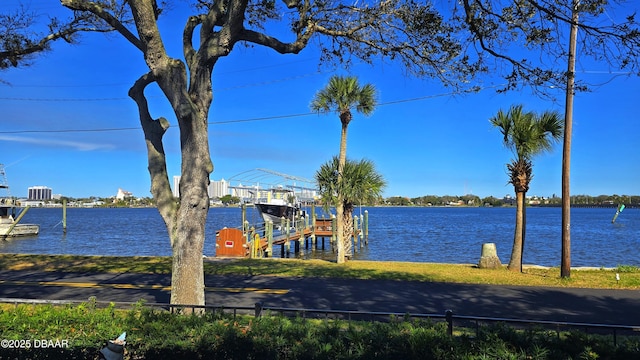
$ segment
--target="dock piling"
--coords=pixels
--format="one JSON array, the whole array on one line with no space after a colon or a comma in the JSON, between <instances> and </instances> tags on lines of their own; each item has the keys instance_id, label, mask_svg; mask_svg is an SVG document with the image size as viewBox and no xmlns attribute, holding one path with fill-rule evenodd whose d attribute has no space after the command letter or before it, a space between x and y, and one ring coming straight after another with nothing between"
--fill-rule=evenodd
<instances>
[{"instance_id":1,"label":"dock piling","mask_svg":"<svg viewBox=\"0 0 640 360\"><path fill-rule=\"evenodd\" d=\"M268 220L265 224L266 230L267 243L267 247L268 257L272 257L273 251L273 222Z\"/></svg>"},{"instance_id":2,"label":"dock piling","mask_svg":"<svg viewBox=\"0 0 640 360\"><path fill-rule=\"evenodd\" d=\"M246 224L244 223L248 223L246 217L246 204L242 204L241 207L242 218L243 231L245 231L244 225Z\"/></svg>"},{"instance_id":3,"label":"dock piling","mask_svg":"<svg viewBox=\"0 0 640 360\"><path fill-rule=\"evenodd\" d=\"M63 199L63 221L62 219L63 225L63 234L66 234L67 230L67 200L65 199Z\"/></svg>"},{"instance_id":4,"label":"dock piling","mask_svg":"<svg viewBox=\"0 0 640 360\"><path fill-rule=\"evenodd\" d=\"M246 245L249 246L249 254L251 259L256 258L258 253L258 248L259 244L256 244L254 239L255 239L254 235L255 233L255 227L251 226L248 231L244 233L246 233ZM246 225L248 226L248 222Z\"/></svg>"},{"instance_id":5,"label":"dock piling","mask_svg":"<svg viewBox=\"0 0 640 360\"><path fill-rule=\"evenodd\" d=\"M360 228L358 234L360 245L360 249L362 249L364 241L364 236L363 232L364 228L364 218L363 214L360 214Z\"/></svg>"},{"instance_id":6,"label":"dock piling","mask_svg":"<svg viewBox=\"0 0 640 360\"><path fill-rule=\"evenodd\" d=\"M354 251L358 249L359 237L358 231L359 227L359 217L356 215L354 215L353 224L353 231Z\"/></svg>"},{"instance_id":7,"label":"dock piling","mask_svg":"<svg viewBox=\"0 0 640 360\"><path fill-rule=\"evenodd\" d=\"M369 231L368 222L368 210L365 210L364 213L363 229L364 239L365 245L368 245L368 229Z\"/></svg>"},{"instance_id":8,"label":"dock piling","mask_svg":"<svg viewBox=\"0 0 640 360\"><path fill-rule=\"evenodd\" d=\"M300 216L297 223L296 230L298 232L299 236L298 243L299 243L303 242L305 238L304 235L304 229L309 227L308 226L308 225L304 215L300 214Z\"/></svg>"},{"instance_id":9,"label":"dock piling","mask_svg":"<svg viewBox=\"0 0 640 360\"><path fill-rule=\"evenodd\" d=\"M330 243L332 247L332 249L335 253L336 248L337 234L337 221L336 216L332 214L331 218L332 222L332 234Z\"/></svg>"},{"instance_id":10,"label":"dock piling","mask_svg":"<svg viewBox=\"0 0 640 360\"><path fill-rule=\"evenodd\" d=\"M315 204L313 204L311 208L311 237L310 235L312 247L312 251L316 251L316 221Z\"/></svg>"},{"instance_id":11,"label":"dock piling","mask_svg":"<svg viewBox=\"0 0 640 360\"><path fill-rule=\"evenodd\" d=\"M286 256L287 258L290 257L290 234L291 224L291 220L287 218L285 222L286 226L285 229L286 235L286 239L284 245L286 252ZM282 219L284 222L284 217Z\"/></svg>"}]
</instances>

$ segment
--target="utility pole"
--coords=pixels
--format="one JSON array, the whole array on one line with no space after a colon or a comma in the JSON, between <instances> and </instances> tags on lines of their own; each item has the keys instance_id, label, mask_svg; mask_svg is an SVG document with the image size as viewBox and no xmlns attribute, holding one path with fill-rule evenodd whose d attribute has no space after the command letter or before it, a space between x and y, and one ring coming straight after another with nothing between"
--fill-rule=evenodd
<instances>
[{"instance_id":1,"label":"utility pole","mask_svg":"<svg viewBox=\"0 0 640 360\"><path fill-rule=\"evenodd\" d=\"M565 122L563 148L562 169L562 243L561 266L561 278L569 278L571 269L571 255L570 251L571 247L570 232L570 161L572 130L573 108L575 76L576 47L579 15L578 11L580 0L572 0L572 14L568 60L566 96L565 113Z\"/></svg>"}]
</instances>

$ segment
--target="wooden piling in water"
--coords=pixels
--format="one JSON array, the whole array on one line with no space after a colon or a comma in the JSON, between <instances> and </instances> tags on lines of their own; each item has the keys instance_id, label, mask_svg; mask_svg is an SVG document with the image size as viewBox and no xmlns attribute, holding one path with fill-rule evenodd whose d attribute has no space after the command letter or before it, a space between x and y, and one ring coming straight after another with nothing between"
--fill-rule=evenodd
<instances>
[{"instance_id":1,"label":"wooden piling in water","mask_svg":"<svg viewBox=\"0 0 640 360\"><path fill-rule=\"evenodd\" d=\"M358 231L359 217L356 215L354 215L353 224L353 229L352 234L354 245L353 247L354 251L357 249L358 245Z\"/></svg>"},{"instance_id":2,"label":"wooden piling in water","mask_svg":"<svg viewBox=\"0 0 640 360\"><path fill-rule=\"evenodd\" d=\"M290 233L291 223L290 225L291 220L287 218L285 222L286 224L285 233L286 231L286 239L284 244L286 252L286 256L289 257L290 257ZM281 219L284 220L284 217Z\"/></svg>"},{"instance_id":3,"label":"wooden piling in water","mask_svg":"<svg viewBox=\"0 0 640 360\"><path fill-rule=\"evenodd\" d=\"M311 209L311 228L312 232L310 238L311 239L312 251L316 251L316 220L315 203L313 203Z\"/></svg>"},{"instance_id":4,"label":"wooden piling in water","mask_svg":"<svg viewBox=\"0 0 640 360\"><path fill-rule=\"evenodd\" d=\"M255 227L251 226L248 230L249 231L243 232L246 234L245 243L246 246L249 246L249 257L253 259L253 258L257 257L257 248L259 244L255 244L255 241L253 241L255 232ZM246 225L243 221L243 230L247 228L248 226L248 221Z\"/></svg>"},{"instance_id":5,"label":"wooden piling in water","mask_svg":"<svg viewBox=\"0 0 640 360\"><path fill-rule=\"evenodd\" d=\"M242 204L241 207L241 212L242 216L241 220L242 220L243 231L249 230L247 229L249 228L245 228L245 223L249 223L248 222L246 218L246 204Z\"/></svg>"},{"instance_id":6,"label":"wooden piling in water","mask_svg":"<svg viewBox=\"0 0 640 360\"><path fill-rule=\"evenodd\" d=\"M62 219L63 225L63 234L66 234L67 230L67 200L65 199L63 199L63 221Z\"/></svg>"},{"instance_id":7,"label":"wooden piling in water","mask_svg":"<svg viewBox=\"0 0 640 360\"><path fill-rule=\"evenodd\" d=\"M267 243L267 247L268 257L272 257L273 251L273 223L272 221L269 221L265 222L266 231Z\"/></svg>"},{"instance_id":8,"label":"wooden piling in water","mask_svg":"<svg viewBox=\"0 0 640 360\"><path fill-rule=\"evenodd\" d=\"M300 212L299 217L299 218L296 224L296 230L299 235L298 243L300 243L304 241L304 232L305 228L308 228L308 224L306 224L306 220L304 215Z\"/></svg>"},{"instance_id":9,"label":"wooden piling in water","mask_svg":"<svg viewBox=\"0 0 640 360\"><path fill-rule=\"evenodd\" d=\"M357 235L359 239L360 249L362 249L364 241L363 234L364 221L364 217L363 214L360 214L359 219L360 217L360 228L357 234Z\"/></svg>"},{"instance_id":10,"label":"wooden piling in water","mask_svg":"<svg viewBox=\"0 0 640 360\"><path fill-rule=\"evenodd\" d=\"M332 234L330 244L332 246L332 250L336 251L334 250L336 249L337 235L337 220L335 215L333 215L331 216L332 224Z\"/></svg>"},{"instance_id":11,"label":"wooden piling in water","mask_svg":"<svg viewBox=\"0 0 640 360\"><path fill-rule=\"evenodd\" d=\"M368 234L369 230L368 221L368 210L365 210L364 213L363 229L363 233L365 245L368 245Z\"/></svg>"}]
</instances>

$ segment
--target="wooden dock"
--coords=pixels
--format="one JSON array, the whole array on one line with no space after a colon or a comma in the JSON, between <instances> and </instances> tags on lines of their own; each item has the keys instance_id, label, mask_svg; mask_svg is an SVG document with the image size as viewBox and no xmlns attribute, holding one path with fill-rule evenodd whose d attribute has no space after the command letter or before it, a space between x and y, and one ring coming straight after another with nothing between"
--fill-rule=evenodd
<instances>
[{"instance_id":1,"label":"wooden dock","mask_svg":"<svg viewBox=\"0 0 640 360\"><path fill-rule=\"evenodd\" d=\"M329 239L330 245L334 246L337 238L335 217L328 219L317 219L312 207L312 216L299 216L294 220L282 219L281 229L274 229L274 223L268 222L257 228L244 221L243 228L224 228L216 233L216 257L243 257L254 258L273 257L275 248L280 245L280 257L289 257L292 251L292 244L294 253L299 253L303 243L307 249L310 245L315 250L319 239L324 250L325 246L325 240ZM348 240L353 241L356 248L360 244L368 242L368 214L366 210L363 219L354 215L354 233Z\"/></svg>"}]
</instances>

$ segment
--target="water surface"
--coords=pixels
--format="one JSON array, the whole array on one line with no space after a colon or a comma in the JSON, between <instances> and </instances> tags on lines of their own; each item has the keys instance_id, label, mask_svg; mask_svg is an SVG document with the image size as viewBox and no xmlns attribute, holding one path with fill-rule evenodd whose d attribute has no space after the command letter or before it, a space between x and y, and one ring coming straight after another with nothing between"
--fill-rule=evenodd
<instances>
[{"instance_id":1,"label":"water surface","mask_svg":"<svg viewBox=\"0 0 640 360\"><path fill-rule=\"evenodd\" d=\"M477 263L483 242L495 242L502 263L508 263L512 246L515 216L515 208L466 208L444 207L415 208L410 207L369 207L369 245L355 254L355 259L424 262ZM41 224L40 236L0 242L0 253L150 256L170 256L171 250L165 226L156 209L150 208L135 209L97 208L93 209L67 208L67 234L62 234L62 209L46 209L32 208L22 221ZM610 223L616 209L605 208L571 209L571 252L572 266L614 267L618 265L640 265L640 210L627 208L618 218L615 224ZM527 233L523 263L557 267L560 263L561 235L561 208L533 208L527 210ZM215 232L224 227L240 227L242 211L238 208L211 208L206 228L205 255L215 256ZM334 258L327 245L327 250L308 251L302 256ZM250 207L246 216L250 222L259 222L259 215ZM358 216L365 208L355 210Z\"/></svg>"}]
</instances>

